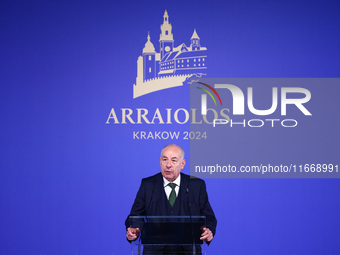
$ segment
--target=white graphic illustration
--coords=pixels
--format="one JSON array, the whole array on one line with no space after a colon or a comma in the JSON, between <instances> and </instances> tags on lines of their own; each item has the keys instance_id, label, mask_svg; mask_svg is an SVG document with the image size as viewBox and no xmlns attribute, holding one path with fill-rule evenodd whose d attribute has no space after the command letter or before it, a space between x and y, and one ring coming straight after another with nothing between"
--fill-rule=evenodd
<instances>
[{"instance_id":1,"label":"white graphic illustration","mask_svg":"<svg viewBox=\"0 0 340 255\"><path fill-rule=\"evenodd\" d=\"M207 64L207 48L200 45L200 39L195 29L190 39L190 46L188 47L183 43L176 47L174 47L174 41L172 31L172 26L169 22L169 17L166 10L163 17L163 23L161 26L161 32L159 41L160 45L160 52L156 52L155 48L151 40L150 34L148 34L146 43L141 56L138 57L137 64L137 74L136 83L133 87L133 99L156 91L174 87L183 86L189 78L193 76L198 77L206 76Z\"/></svg>"}]
</instances>

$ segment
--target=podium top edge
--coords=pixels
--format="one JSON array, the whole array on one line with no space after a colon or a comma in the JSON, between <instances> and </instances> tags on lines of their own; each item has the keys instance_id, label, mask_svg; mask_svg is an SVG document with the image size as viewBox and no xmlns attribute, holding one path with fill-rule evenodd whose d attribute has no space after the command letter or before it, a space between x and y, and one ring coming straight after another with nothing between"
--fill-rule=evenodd
<instances>
[{"instance_id":1,"label":"podium top edge","mask_svg":"<svg viewBox=\"0 0 340 255\"><path fill-rule=\"evenodd\" d=\"M129 216L129 218L136 219L204 219L207 217L205 216Z\"/></svg>"}]
</instances>

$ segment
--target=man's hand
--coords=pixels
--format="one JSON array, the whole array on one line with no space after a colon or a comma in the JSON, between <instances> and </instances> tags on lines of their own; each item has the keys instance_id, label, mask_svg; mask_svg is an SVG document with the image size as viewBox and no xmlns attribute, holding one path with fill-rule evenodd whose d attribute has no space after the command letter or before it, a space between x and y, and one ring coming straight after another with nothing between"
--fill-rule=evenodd
<instances>
[{"instance_id":1,"label":"man's hand","mask_svg":"<svg viewBox=\"0 0 340 255\"><path fill-rule=\"evenodd\" d=\"M136 240L140 232L139 228L131 228L131 227L127 229L126 236L129 241L133 241Z\"/></svg>"},{"instance_id":2,"label":"man's hand","mask_svg":"<svg viewBox=\"0 0 340 255\"><path fill-rule=\"evenodd\" d=\"M211 230L208 228L204 227L203 229L202 227L202 234L200 240L202 240L206 242L211 242L213 238L213 234Z\"/></svg>"}]
</instances>

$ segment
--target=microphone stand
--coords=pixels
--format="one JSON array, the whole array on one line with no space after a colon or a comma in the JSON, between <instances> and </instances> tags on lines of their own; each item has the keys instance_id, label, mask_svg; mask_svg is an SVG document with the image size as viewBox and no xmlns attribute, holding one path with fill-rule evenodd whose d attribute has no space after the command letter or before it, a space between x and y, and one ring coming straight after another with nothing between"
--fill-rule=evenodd
<instances>
[{"instance_id":1,"label":"microphone stand","mask_svg":"<svg viewBox=\"0 0 340 255\"><path fill-rule=\"evenodd\" d=\"M192 217L191 210L191 206L189 198L189 189L187 186L186 190L188 202L189 213L191 226L191 230L193 245L193 252L192 254L196 255L196 246L194 232Z\"/></svg>"}]
</instances>

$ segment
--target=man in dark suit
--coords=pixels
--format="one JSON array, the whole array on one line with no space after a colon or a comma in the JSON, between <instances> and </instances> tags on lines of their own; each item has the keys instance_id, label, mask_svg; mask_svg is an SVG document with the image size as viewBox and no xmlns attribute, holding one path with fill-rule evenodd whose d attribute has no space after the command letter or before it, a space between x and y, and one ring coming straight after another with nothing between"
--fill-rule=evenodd
<instances>
[{"instance_id":1,"label":"man in dark suit","mask_svg":"<svg viewBox=\"0 0 340 255\"><path fill-rule=\"evenodd\" d=\"M129 216L206 216L206 224L202 231L200 239L210 244L215 234L217 222L215 216L208 199L205 182L200 179L191 177L181 172L185 165L184 152L182 148L173 144L164 147L162 150L160 160L161 173L143 179L140 187L134 202ZM129 241L137 239L140 231L139 228L131 228L128 218L125 223L127 231L126 236Z\"/></svg>"}]
</instances>

